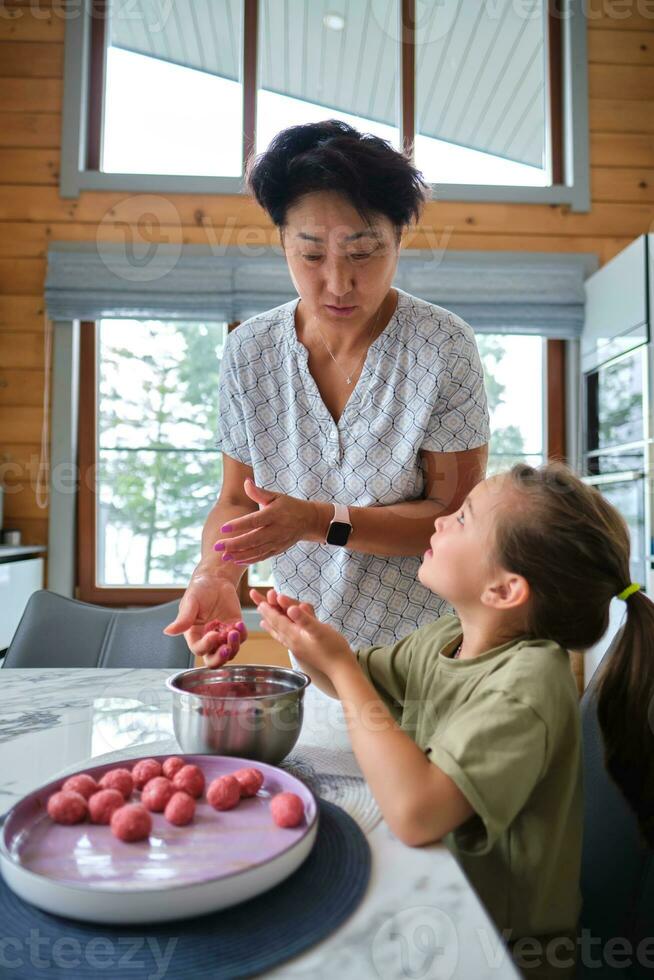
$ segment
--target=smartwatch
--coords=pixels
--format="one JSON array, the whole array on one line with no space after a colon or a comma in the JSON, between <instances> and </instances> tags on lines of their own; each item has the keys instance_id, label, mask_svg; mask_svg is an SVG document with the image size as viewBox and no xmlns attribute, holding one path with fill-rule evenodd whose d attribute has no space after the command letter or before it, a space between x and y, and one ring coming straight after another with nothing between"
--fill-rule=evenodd
<instances>
[{"instance_id":1,"label":"smartwatch","mask_svg":"<svg viewBox=\"0 0 654 980\"><path fill-rule=\"evenodd\" d=\"M338 546L345 546L352 531L352 526L350 522L348 509L345 505L334 503L334 515L329 527L325 543Z\"/></svg>"}]
</instances>

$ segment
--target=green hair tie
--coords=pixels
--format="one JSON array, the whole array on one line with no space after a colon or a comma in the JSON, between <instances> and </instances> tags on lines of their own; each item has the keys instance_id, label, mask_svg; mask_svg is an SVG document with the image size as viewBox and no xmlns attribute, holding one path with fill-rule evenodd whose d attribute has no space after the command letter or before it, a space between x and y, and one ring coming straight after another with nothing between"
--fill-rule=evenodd
<instances>
[{"instance_id":1,"label":"green hair tie","mask_svg":"<svg viewBox=\"0 0 654 980\"><path fill-rule=\"evenodd\" d=\"M625 601L633 594L641 590L641 586L639 583L632 583L616 596L619 599Z\"/></svg>"}]
</instances>

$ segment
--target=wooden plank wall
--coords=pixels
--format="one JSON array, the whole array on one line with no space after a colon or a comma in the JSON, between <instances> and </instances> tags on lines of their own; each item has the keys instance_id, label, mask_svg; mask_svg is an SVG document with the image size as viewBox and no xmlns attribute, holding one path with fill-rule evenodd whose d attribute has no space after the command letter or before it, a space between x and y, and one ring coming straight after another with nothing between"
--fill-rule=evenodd
<instances>
[{"instance_id":1,"label":"wooden plank wall","mask_svg":"<svg viewBox=\"0 0 654 980\"><path fill-rule=\"evenodd\" d=\"M34 486L41 436L44 351L43 285L48 240L123 240L113 218L137 221L142 208L125 193L85 193L76 201L59 197L58 181L63 75L64 6L61 0L4 0L0 7L0 346L0 464L8 492L5 498L6 525L19 526L27 543L47 543L47 511L38 508ZM654 198L654 13L648 17L642 2L595 0L589 6L589 61L592 185L593 208L589 214L574 214L566 207L430 202L420 228L406 241L407 247L446 246L459 249L596 252L604 262L640 234L653 229ZM258 206L238 197L171 195L170 215L164 215L160 235L190 243L277 241Z\"/></svg>"}]
</instances>

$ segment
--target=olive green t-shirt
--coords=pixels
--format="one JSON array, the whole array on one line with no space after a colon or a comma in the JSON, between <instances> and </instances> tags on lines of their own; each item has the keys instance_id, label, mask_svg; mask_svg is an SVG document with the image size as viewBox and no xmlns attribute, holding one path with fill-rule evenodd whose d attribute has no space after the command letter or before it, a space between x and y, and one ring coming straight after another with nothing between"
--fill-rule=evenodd
<instances>
[{"instance_id":1,"label":"olive green t-shirt","mask_svg":"<svg viewBox=\"0 0 654 980\"><path fill-rule=\"evenodd\" d=\"M567 652L553 642L522 638L489 651L474 659L451 659L461 639L460 620L448 614L390 646L369 646L356 652L358 662L401 727L458 786L476 814L442 840L458 860L507 943L527 937L575 937L581 904L580 875L582 828L581 734L577 690ZM563 960L574 953L563 948L556 955ZM528 976L550 975L529 969Z\"/></svg>"}]
</instances>

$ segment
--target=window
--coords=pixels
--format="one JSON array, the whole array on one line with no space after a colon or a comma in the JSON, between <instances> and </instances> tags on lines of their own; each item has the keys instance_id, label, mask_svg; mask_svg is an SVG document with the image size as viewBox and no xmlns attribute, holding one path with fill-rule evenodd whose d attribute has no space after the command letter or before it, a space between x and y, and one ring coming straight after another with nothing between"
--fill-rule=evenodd
<instances>
[{"instance_id":1,"label":"window","mask_svg":"<svg viewBox=\"0 0 654 980\"><path fill-rule=\"evenodd\" d=\"M229 328L227 323L113 319L83 325L81 389L83 429L80 440L81 472L89 476L81 481L79 541L80 598L90 601L119 602L163 601L182 592L199 559L202 526L219 493L222 480L222 457L215 447L218 409L217 388L223 345ZM241 596L246 602L248 583L265 586L271 581L270 561L248 568L241 584Z\"/></svg>"},{"instance_id":2,"label":"window","mask_svg":"<svg viewBox=\"0 0 654 980\"><path fill-rule=\"evenodd\" d=\"M546 456L543 410L544 404L544 353L547 343L539 336L478 334L477 341L483 366L491 423L491 439L487 471L489 475L508 469L517 462L524 462L534 466L542 465Z\"/></svg>"},{"instance_id":3,"label":"window","mask_svg":"<svg viewBox=\"0 0 654 980\"><path fill-rule=\"evenodd\" d=\"M276 132L289 125L334 116L408 149L442 200L495 200L570 204L574 210L588 210L586 21L576 0L485 0L477 4L451 0L427 3L416 0L339 0L331 6L309 0L182 0L154 5L141 0L97 0L68 21L70 66L66 78L62 196L75 197L83 188L241 194L244 163L252 151L261 152Z\"/></svg>"},{"instance_id":4,"label":"window","mask_svg":"<svg viewBox=\"0 0 654 980\"><path fill-rule=\"evenodd\" d=\"M219 74L202 71L156 57L141 50L145 45L126 46L130 35L126 31L113 37L106 53L106 83L103 118L101 170L108 173L147 173L226 176L239 177L242 171L241 137L242 127L242 86L238 65L226 64ZM238 18L232 28L235 33L234 44L220 46L232 59L241 44Z\"/></svg>"},{"instance_id":5,"label":"window","mask_svg":"<svg viewBox=\"0 0 654 980\"><path fill-rule=\"evenodd\" d=\"M397 12L397 0L381 0L372 6L356 0L346 0L338 5L338 12L326 12L324 5L313 2L291 3L287 0L259 0L260 23L258 50L258 74L256 152L263 152L274 135L292 121L296 124L318 121L330 116L386 139L399 150L401 144L398 79L400 63L396 32L390 29Z\"/></svg>"},{"instance_id":6,"label":"window","mask_svg":"<svg viewBox=\"0 0 654 980\"><path fill-rule=\"evenodd\" d=\"M529 4L448 3L426 7L427 14L416 24L416 164L431 183L506 184L545 186L552 183L552 155L560 153L560 146L551 147L547 108L551 100L548 84L548 54L558 57L558 50L549 51L554 36L548 30L548 13L546 0L532 0Z\"/></svg>"}]
</instances>

